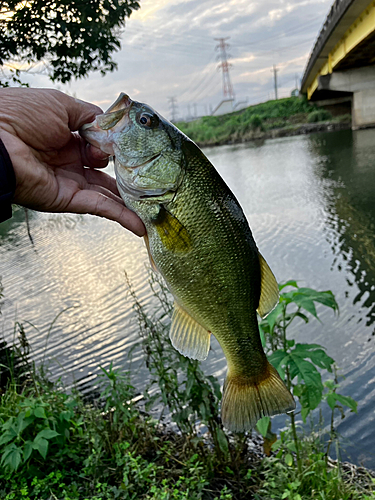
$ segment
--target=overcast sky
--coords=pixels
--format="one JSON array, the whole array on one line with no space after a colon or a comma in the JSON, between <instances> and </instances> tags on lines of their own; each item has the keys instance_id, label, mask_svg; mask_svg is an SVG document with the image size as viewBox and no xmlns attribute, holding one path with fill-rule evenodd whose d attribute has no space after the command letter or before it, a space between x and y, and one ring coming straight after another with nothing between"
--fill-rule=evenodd
<instances>
[{"instance_id":1,"label":"overcast sky","mask_svg":"<svg viewBox=\"0 0 375 500\"><path fill-rule=\"evenodd\" d=\"M332 4L331 0L141 0L141 8L133 13L128 21L122 37L122 49L115 56L118 66L118 70L103 77L97 73L91 73L85 80L76 80L67 85L55 85L60 89L83 99L96 103L105 109L114 101L120 92L125 92L133 99L148 103L167 118L171 118L168 97L176 97L179 118L187 117L189 104L191 113L205 114L222 100L222 72L217 69L219 52L215 47L217 43L214 38L229 37L230 75L237 101L246 101L250 104L274 98L274 89L272 67L277 66L279 98L288 96L302 76L311 49ZM54 86L45 75L28 75L27 80L33 86Z\"/></svg>"}]
</instances>

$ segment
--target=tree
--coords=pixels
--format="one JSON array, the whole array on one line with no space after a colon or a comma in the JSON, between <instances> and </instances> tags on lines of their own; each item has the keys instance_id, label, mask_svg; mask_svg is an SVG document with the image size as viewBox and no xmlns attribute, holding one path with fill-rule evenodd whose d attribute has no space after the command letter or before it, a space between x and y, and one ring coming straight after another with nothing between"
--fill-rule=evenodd
<instances>
[{"instance_id":1,"label":"tree","mask_svg":"<svg viewBox=\"0 0 375 500\"><path fill-rule=\"evenodd\" d=\"M140 6L137 0L6 0L1 2L0 13L0 66L9 61L24 61L28 63L45 62L48 67L51 80L66 83L72 79L84 77L91 71L99 71L104 74L115 69L117 65L112 58L112 54L120 48L120 37L125 24L125 18ZM13 82L17 83L18 71L12 75Z\"/></svg>"}]
</instances>

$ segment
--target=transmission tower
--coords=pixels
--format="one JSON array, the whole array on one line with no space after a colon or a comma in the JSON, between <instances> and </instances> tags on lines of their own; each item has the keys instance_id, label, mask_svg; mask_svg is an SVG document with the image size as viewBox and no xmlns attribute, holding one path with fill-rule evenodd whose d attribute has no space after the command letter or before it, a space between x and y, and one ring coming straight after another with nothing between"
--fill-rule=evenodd
<instances>
[{"instance_id":1,"label":"transmission tower","mask_svg":"<svg viewBox=\"0 0 375 500\"><path fill-rule=\"evenodd\" d=\"M216 50L220 49L220 56L221 62L218 67L222 69L223 81L223 93L224 99L234 99L234 93L232 85L230 80L229 69L231 65L228 61L227 49L230 45L225 42L230 38L228 37L224 38L217 38L213 39L220 43L216 46Z\"/></svg>"},{"instance_id":2,"label":"transmission tower","mask_svg":"<svg viewBox=\"0 0 375 500\"><path fill-rule=\"evenodd\" d=\"M274 65L273 64L273 69L271 71L273 72L274 76L274 83L275 99L278 100L278 93L277 76L277 72L280 70Z\"/></svg>"},{"instance_id":3,"label":"transmission tower","mask_svg":"<svg viewBox=\"0 0 375 500\"><path fill-rule=\"evenodd\" d=\"M171 120L172 122L176 121L177 117L177 98L173 96L171 97L169 97L168 100L171 112Z\"/></svg>"}]
</instances>

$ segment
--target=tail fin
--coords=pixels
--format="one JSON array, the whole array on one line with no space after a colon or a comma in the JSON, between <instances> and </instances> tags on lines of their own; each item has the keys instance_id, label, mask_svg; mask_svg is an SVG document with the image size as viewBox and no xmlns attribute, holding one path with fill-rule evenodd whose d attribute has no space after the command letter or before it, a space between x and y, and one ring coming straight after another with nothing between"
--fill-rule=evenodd
<instances>
[{"instance_id":1,"label":"tail fin","mask_svg":"<svg viewBox=\"0 0 375 500\"><path fill-rule=\"evenodd\" d=\"M242 432L247 431L254 427L259 419L264 416L270 416L291 411L295 409L295 402L292 395L289 391L273 366L267 361L266 376L260 379L253 377L246 378L242 376L231 375L229 370L224 386L221 413L223 425L229 430L235 432Z\"/></svg>"}]
</instances>

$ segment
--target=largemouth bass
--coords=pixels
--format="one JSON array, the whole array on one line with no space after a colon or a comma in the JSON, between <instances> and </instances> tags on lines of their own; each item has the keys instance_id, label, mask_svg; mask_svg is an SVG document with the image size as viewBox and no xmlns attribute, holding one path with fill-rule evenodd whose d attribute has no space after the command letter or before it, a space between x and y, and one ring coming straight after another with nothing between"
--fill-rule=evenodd
<instances>
[{"instance_id":1,"label":"largemouth bass","mask_svg":"<svg viewBox=\"0 0 375 500\"><path fill-rule=\"evenodd\" d=\"M210 162L195 144L174 126L145 104L133 101L122 93L117 100L104 114L98 115L93 123L84 125L80 132L87 141L115 158L115 169L118 189L126 205L142 219L147 231L145 241L153 268L159 271L165 280L175 300L170 335L172 344L180 353L191 358L204 360L209 353L211 333L218 339L226 358L229 370L224 384L221 411L223 425L229 430L241 432L251 429L261 417L292 411L295 407L294 399L273 367L267 360L261 344L256 311L263 317L275 307L279 299L277 282L266 262L259 253L247 221L238 201Z\"/></svg>"}]
</instances>

